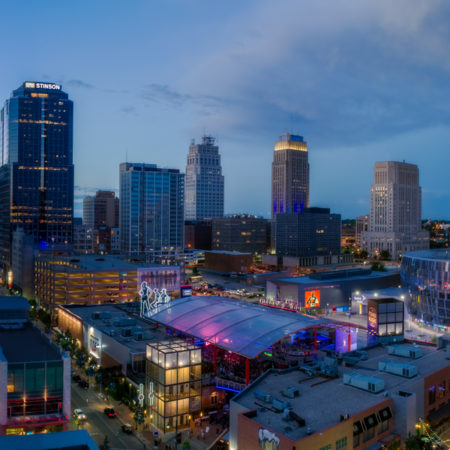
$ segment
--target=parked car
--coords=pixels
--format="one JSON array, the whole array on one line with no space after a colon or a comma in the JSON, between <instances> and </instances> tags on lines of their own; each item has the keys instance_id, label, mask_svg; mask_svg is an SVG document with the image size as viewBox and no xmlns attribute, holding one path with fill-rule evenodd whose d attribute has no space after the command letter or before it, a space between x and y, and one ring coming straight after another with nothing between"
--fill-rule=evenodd
<instances>
[{"instance_id":1,"label":"parked car","mask_svg":"<svg viewBox=\"0 0 450 450\"><path fill-rule=\"evenodd\" d=\"M78 409L74 409L73 414L74 419L76 419L80 421L82 421L86 420L86 416L82 409L76 408Z\"/></svg>"},{"instance_id":2,"label":"parked car","mask_svg":"<svg viewBox=\"0 0 450 450\"><path fill-rule=\"evenodd\" d=\"M117 414L113 408L111 407L106 407L104 410L104 412L108 417L113 418L117 416Z\"/></svg>"},{"instance_id":3,"label":"parked car","mask_svg":"<svg viewBox=\"0 0 450 450\"><path fill-rule=\"evenodd\" d=\"M132 434L132 425L128 423L124 423L121 428L122 428L122 431L127 434Z\"/></svg>"},{"instance_id":4,"label":"parked car","mask_svg":"<svg viewBox=\"0 0 450 450\"><path fill-rule=\"evenodd\" d=\"M81 377L77 374L73 374L72 376L72 380L77 383L79 383L81 381Z\"/></svg>"},{"instance_id":5,"label":"parked car","mask_svg":"<svg viewBox=\"0 0 450 450\"><path fill-rule=\"evenodd\" d=\"M79 383L78 381L78 386L83 389L87 390L89 387L89 383L86 381L80 379Z\"/></svg>"}]
</instances>

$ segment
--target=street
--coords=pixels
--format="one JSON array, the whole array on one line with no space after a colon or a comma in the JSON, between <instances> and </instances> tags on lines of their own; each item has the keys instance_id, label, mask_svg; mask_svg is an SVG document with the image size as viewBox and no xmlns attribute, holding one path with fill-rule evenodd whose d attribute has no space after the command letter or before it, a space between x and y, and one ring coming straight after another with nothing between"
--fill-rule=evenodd
<instances>
[{"instance_id":1,"label":"street","mask_svg":"<svg viewBox=\"0 0 450 450\"><path fill-rule=\"evenodd\" d=\"M123 423L119 417L113 418L107 417L104 413L104 408L110 405L100 398L93 388L85 390L80 388L76 383L72 382L72 387L71 391L72 397L72 411L76 408L81 408L86 415L87 419L80 427L86 429L99 446L103 444L105 435L108 437L109 445L112 450L141 449L148 448L136 436L134 430L132 435L125 434L121 428ZM70 429L78 429L72 417L70 423Z\"/></svg>"}]
</instances>

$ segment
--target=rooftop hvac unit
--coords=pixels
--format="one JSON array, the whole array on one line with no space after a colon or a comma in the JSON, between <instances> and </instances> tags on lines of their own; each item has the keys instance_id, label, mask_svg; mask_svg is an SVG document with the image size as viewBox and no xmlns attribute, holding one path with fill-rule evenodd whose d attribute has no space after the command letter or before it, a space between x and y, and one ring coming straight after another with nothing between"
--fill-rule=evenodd
<instances>
[{"instance_id":1,"label":"rooftop hvac unit","mask_svg":"<svg viewBox=\"0 0 450 450\"><path fill-rule=\"evenodd\" d=\"M417 367L413 365L396 362L394 361L383 360L378 362L378 369L381 371L405 377L410 378L417 375Z\"/></svg>"},{"instance_id":2,"label":"rooftop hvac unit","mask_svg":"<svg viewBox=\"0 0 450 450\"><path fill-rule=\"evenodd\" d=\"M409 358L416 359L422 356L423 354L421 349L417 347L408 346L402 345L393 345L387 347L388 351L388 354L403 357L405 357Z\"/></svg>"},{"instance_id":3,"label":"rooftop hvac unit","mask_svg":"<svg viewBox=\"0 0 450 450\"><path fill-rule=\"evenodd\" d=\"M92 313L91 318L94 320L96 320L100 319L100 312L97 311L97 312Z\"/></svg>"},{"instance_id":4,"label":"rooftop hvac unit","mask_svg":"<svg viewBox=\"0 0 450 450\"><path fill-rule=\"evenodd\" d=\"M273 408L279 412L283 411L291 405L287 402L274 398L272 400L272 404Z\"/></svg>"},{"instance_id":5,"label":"rooftop hvac unit","mask_svg":"<svg viewBox=\"0 0 450 450\"><path fill-rule=\"evenodd\" d=\"M128 337L132 335L132 329L130 328L125 328L121 330L121 335L125 337Z\"/></svg>"},{"instance_id":6,"label":"rooftop hvac unit","mask_svg":"<svg viewBox=\"0 0 450 450\"><path fill-rule=\"evenodd\" d=\"M272 396L263 392L256 390L254 392L255 397L259 400L270 403L272 402Z\"/></svg>"},{"instance_id":7,"label":"rooftop hvac unit","mask_svg":"<svg viewBox=\"0 0 450 450\"><path fill-rule=\"evenodd\" d=\"M299 392L298 388L291 386L281 391L282 395L289 398L294 398L299 396Z\"/></svg>"},{"instance_id":8,"label":"rooftop hvac unit","mask_svg":"<svg viewBox=\"0 0 450 450\"><path fill-rule=\"evenodd\" d=\"M378 393L384 390L385 385L384 380L373 377L363 375L356 373L345 373L343 378L344 384L348 385L373 393Z\"/></svg>"}]
</instances>

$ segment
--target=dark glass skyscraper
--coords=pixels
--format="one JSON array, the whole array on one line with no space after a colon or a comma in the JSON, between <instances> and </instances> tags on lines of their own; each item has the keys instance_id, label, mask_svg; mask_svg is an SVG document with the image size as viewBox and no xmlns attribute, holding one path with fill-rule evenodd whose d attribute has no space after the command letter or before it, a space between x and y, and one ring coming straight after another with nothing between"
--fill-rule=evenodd
<instances>
[{"instance_id":1,"label":"dark glass skyscraper","mask_svg":"<svg viewBox=\"0 0 450 450\"><path fill-rule=\"evenodd\" d=\"M6 101L0 116L0 243L4 263L8 262L11 237L12 231L21 228L27 234L33 236L34 241L46 247L53 244L69 244L72 240L74 173L72 152L73 138L73 103L59 85L54 83L26 82L13 92L11 98Z\"/></svg>"}]
</instances>

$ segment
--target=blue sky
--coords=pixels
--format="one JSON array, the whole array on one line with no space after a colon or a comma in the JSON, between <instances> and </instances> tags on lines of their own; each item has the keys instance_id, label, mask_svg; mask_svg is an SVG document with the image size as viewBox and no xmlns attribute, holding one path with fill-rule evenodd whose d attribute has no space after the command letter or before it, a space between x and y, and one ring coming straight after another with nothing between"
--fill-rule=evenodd
<instances>
[{"instance_id":1,"label":"blue sky","mask_svg":"<svg viewBox=\"0 0 450 450\"><path fill-rule=\"evenodd\" d=\"M2 2L0 37L0 103L25 80L59 81L75 103L74 147L76 210L80 215L80 198L100 188L118 189L119 163L125 161L154 163L184 170L190 138L198 139L206 132L218 137L226 184L225 209L227 213L247 212L268 216L270 209L270 174L274 141L287 130L304 136L310 151L312 206L327 206L347 219L369 211L369 189L375 160L404 160L419 165L423 197L423 217L450 218L450 54L450 3L446 0L300 0L196 1L192 0L66 1L26 1Z\"/></svg>"}]
</instances>

